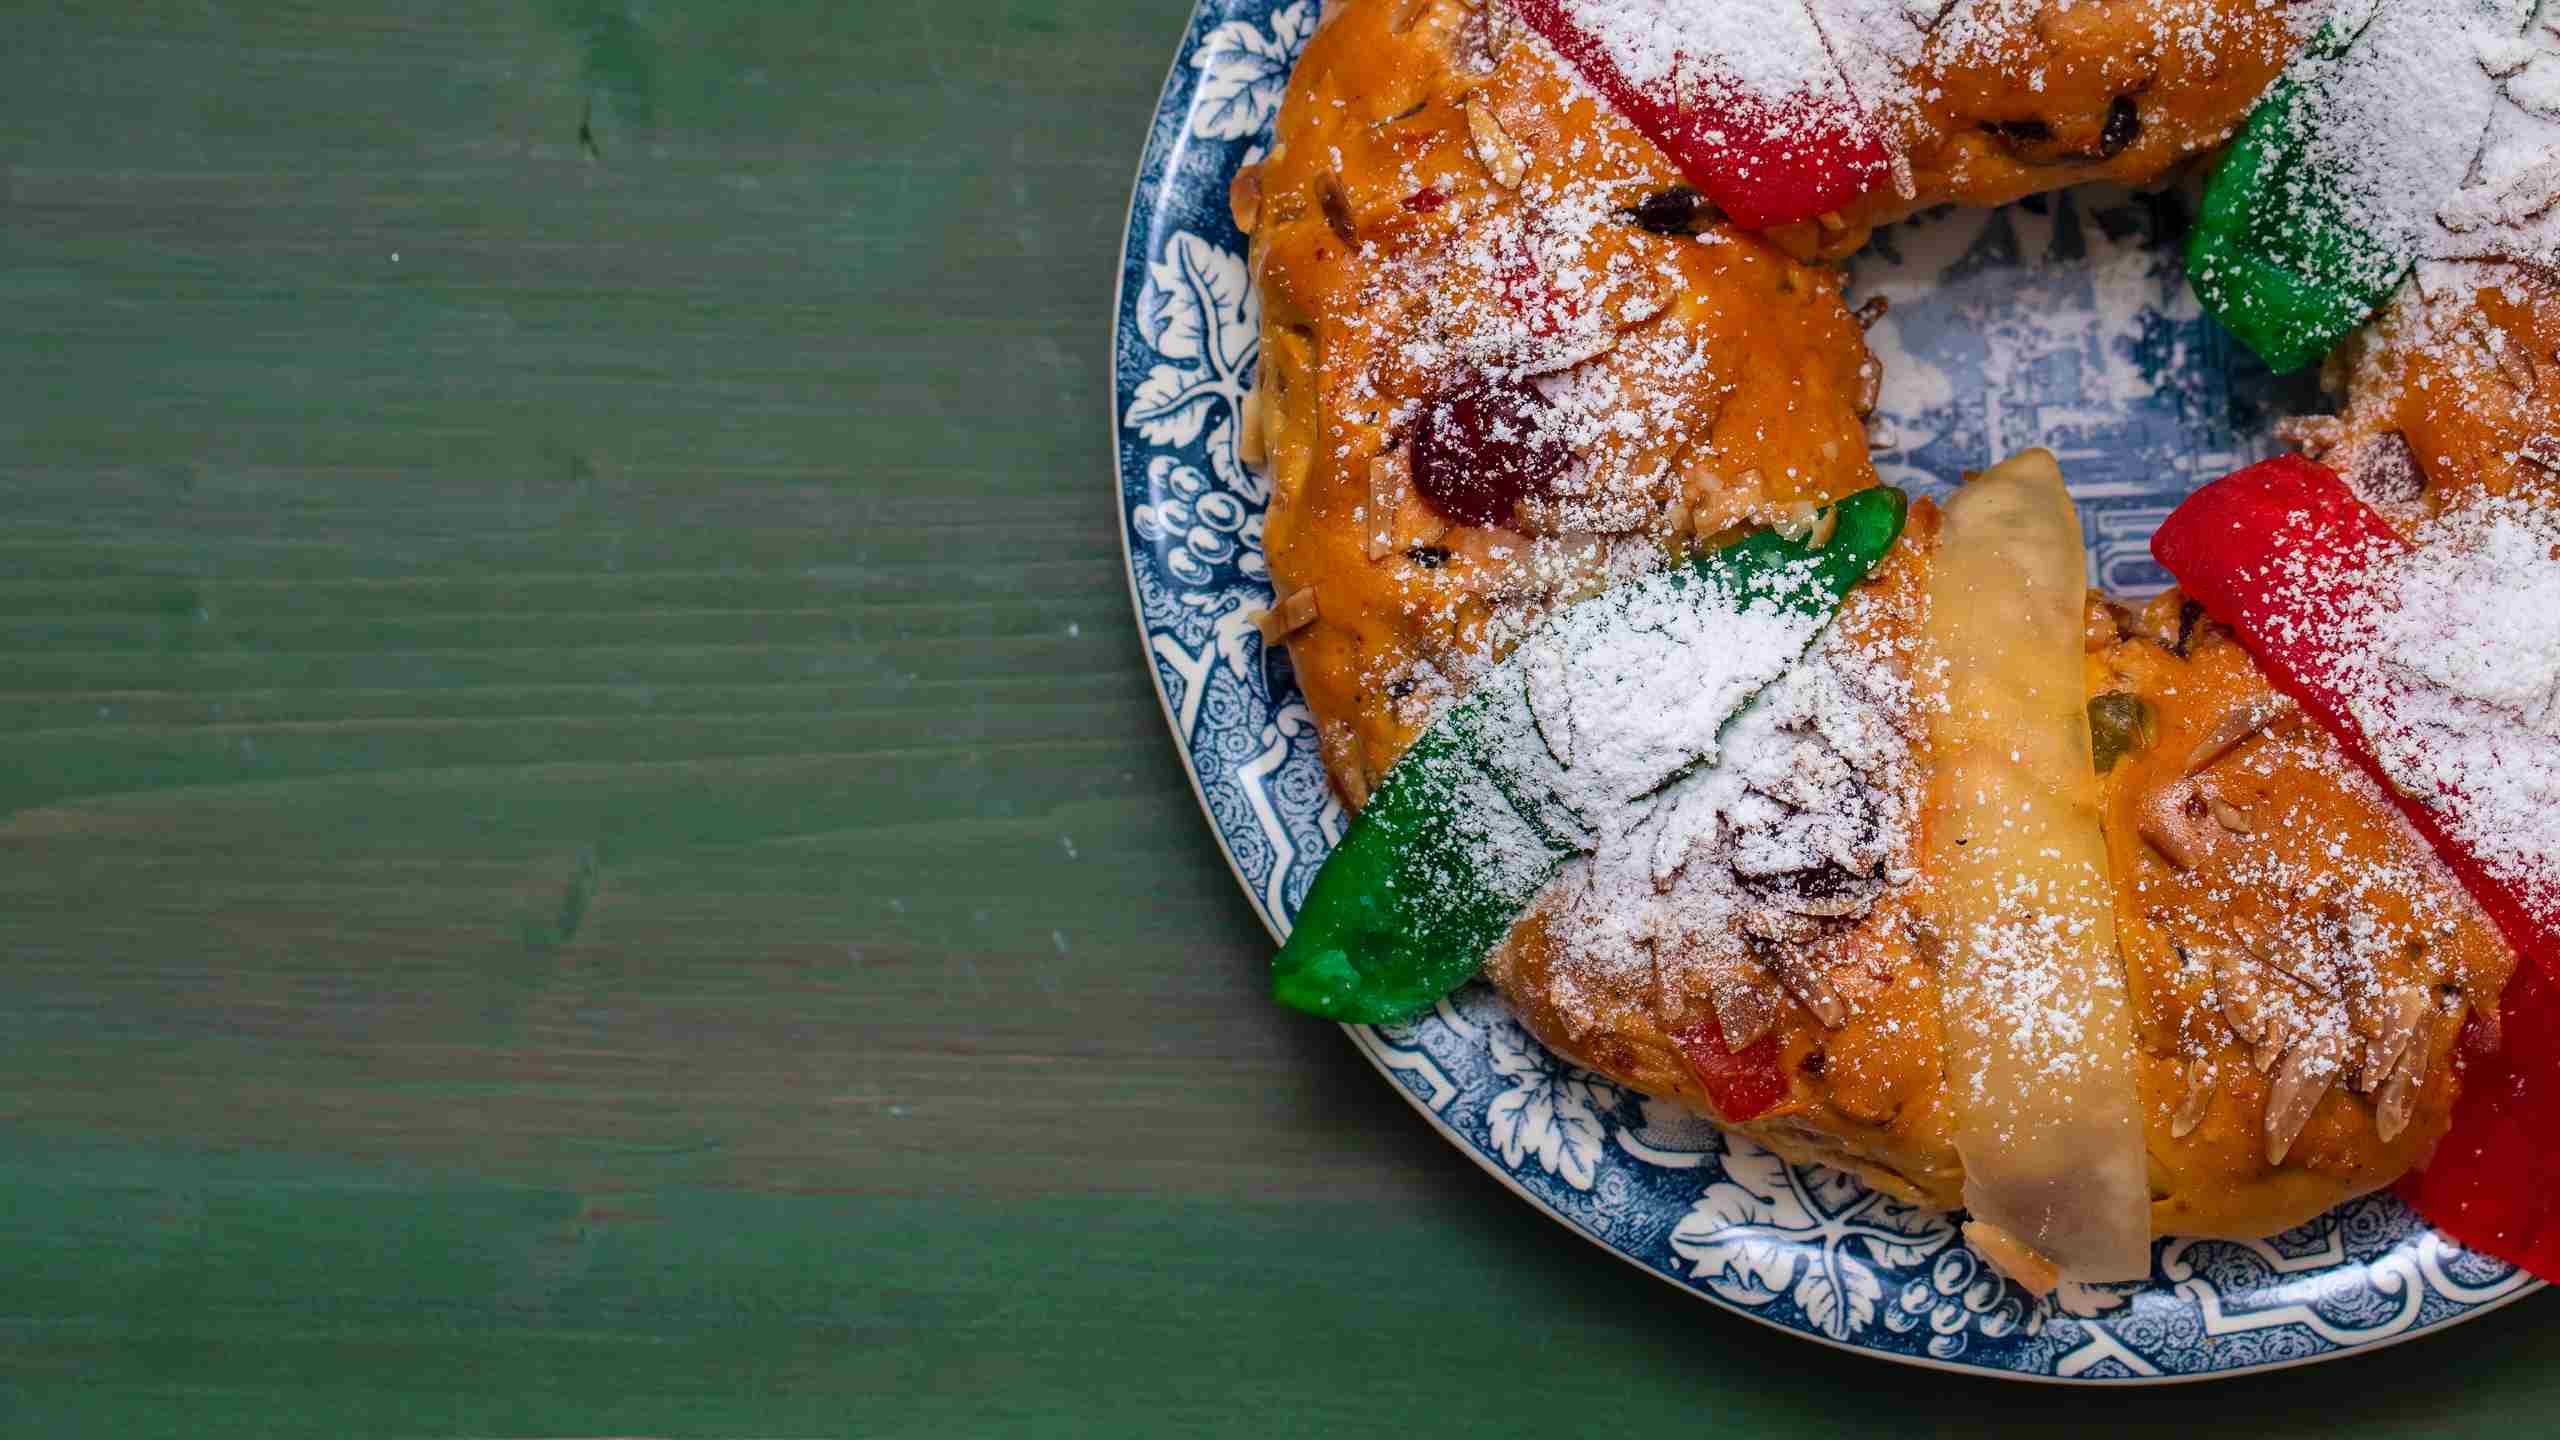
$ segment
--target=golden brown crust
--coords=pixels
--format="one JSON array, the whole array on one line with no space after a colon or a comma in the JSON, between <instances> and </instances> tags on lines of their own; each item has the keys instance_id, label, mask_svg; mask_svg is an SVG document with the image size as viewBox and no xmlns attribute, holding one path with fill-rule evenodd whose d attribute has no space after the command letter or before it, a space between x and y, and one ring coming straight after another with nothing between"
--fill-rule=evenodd
<instances>
[{"instance_id":1,"label":"golden brown crust","mask_svg":"<svg viewBox=\"0 0 2560 1440\"><path fill-rule=\"evenodd\" d=\"M1761 1117L1733 1126L1793 1159L1821 1161L1858 1174L1872 1185L1911 1202L1952 1209L1960 1189L1961 1167L1950 1142L1939 1040L1939 1000L1935 970L1924 949L1926 896L1906 888L1889 892L1873 911L1803 947L1802 959L1849 1007L1841 1025L1828 1026L1799 1000L1783 1003L1772 1032L1790 1094ZM1532 911L1487 962L1487 973L1534 1035L1555 1051L1649 1094L1677 1099L1713 1117L1718 1111L1674 1039L1709 1018L1710 1004L1698 987L1664 985L1650 966L1612 988L1581 976L1567 991L1554 977L1570 958L1542 909ZM1937 511L1925 501L1915 506L1902 544L1844 606L1836 625L1862 652L1913 657L1926 611L1926 579L1937 536Z\"/></svg>"},{"instance_id":2,"label":"golden brown crust","mask_svg":"<svg viewBox=\"0 0 2560 1440\"><path fill-rule=\"evenodd\" d=\"M1799 227L1777 238L1792 251L1837 258L1858 249L1871 229L1939 204L1992 205L2092 180L2152 186L2225 142L2300 44L2293 8L2241 0L2077 0L2043 6L2009 26L1990 45L1943 22L1911 84L1922 99L1900 122L1898 143L1909 165L1910 192L1880 188L1843 212L1840 224Z\"/></svg>"},{"instance_id":3,"label":"golden brown crust","mask_svg":"<svg viewBox=\"0 0 2560 1440\"><path fill-rule=\"evenodd\" d=\"M2101 784L2119 932L2135 1016L2155 1199L2154 1226L2162 1233L2252 1237L2290 1226L2391 1181L2424 1159L2449 1122L2456 1036L2469 1006L2494 1004L2513 957L2379 792L2359 778L2333 738L2276 700L2240 645L2210 623L2186 625L2176 592L2156 600L2126 638L2092 649L2086 664L2091 695L2133 695L2149 713L2155 738L2107 771ZM2343 1023L2342 1077L2323 1094L2277 1164L2268 1160L2270 1098L2290 1052L2263 1024L2255 1046L2239 1035L2250 1015L2232 1008L2234 991L2297 1033ZM2424 1047L2404 1125L2378 1124L2391 1077L2376 1048L2406 1038L2392 1003L2407 988L2420 1000L2414 1042ZM2173 809L2193 825L2163 849L2157 817ZM2350 925L2392 938L2392 943L2354 944ZM2207 744L2246 731L2218 754Z\"/></svg>"},{"instance_id":4,"label":"golden brown crust","mask_svg":"<svg viewBox=\"0 0 2560 1440\"><path fill-rule=\"evenodd\" d=\"M2049 7L1990 58L1939 66L1907 137L1915 196L1879 195L1835 224L1765 240L1718 229L1699 239L1607 226L1587 237L1594 251L1669 277L1651 311L1582 368L1616 385L1660 387L1697 424L1604 439L1624 473L1647 477L1646 520L1613 533L1561 536L1450 526L1412 493L1398 417L1447 379L1411 362L1404 342L1429 330L1434 307L1486 302L1431 262L1571 185L1615 185L1628 206L1680 179L1624 122L1589 101L1531 44L1500 45L1488 14L1455 0L1350 0L1313 40L1293 80L1270 157L1236 188L1264 298L1263 380L1248 413L1248 451L1267 451L1274 496L1264 539L1278 590L1302 624L1287 640L1333 782L1355 808L1429 715L1414 677L1456 684L1537 609L1596 583L1612 552L1680 553L1731 527L1872 484L1861 428L1875 372L1834 272L1783 253L1852 249L1868 225L1944 199L1985 204L2096 177L2147 182L2219 142L2282 63L2293 41L2281 10L2240 0L2088 0ZM2173 595L2135 619L2093 607L2089 692L2140 697L2153 738L2115 766L2102 784L2120 931L2142 1044L2139 1066L2159 1232L2264 1236L2390 1181L2424 1156L2448 1123L2455 1039L2468 1006L2492 1004L2512 959L2323 733L2283 718L2231 748L2211 800L2283 822L2204 837L2176 863L2149 837L2199 740L2266 692L2237 646L2185 624ZM1911 1203L1957 1208L1963 1186L1943 1065L1926 879L1818 939L1801 956L1849 1005L1834 1025L1790 995L1772 1028L1790 1094L1742 1130L1793 1160L1829 1162ZM2486 276L2459 303L2537 360L2521 386L2514 360L2472 363L2378 340L2348 354L2359 404L2321 433L2329 446L2403 435L2437 492L2468 474L2503 488L2552 481L2534 436L2550 438L2560 371L2560 303L2505 272ZM2425 930L2422 940L2365 968L2348 1004L2277 975L2247 995L2341 1012L2356 1039L2346 1075L2307 1101L2297 1075L2285 1104L2305 1112L2272 1161L2268 1117L2286 1050L2237 1035L2208 953L2246 936L2294 939L2338 922L2329 890L2264 884L2269 865L2397 865L2407 882L2374 922ZM1573 959L1544 908L1525 917L1486 968L1529 1029L1557 1052L1644 1092L1715 1112L1675 1038L1699 1023L1708 1003L1688 981L1666 987L1651 966L1560 978ZM1936 528L1924 505L1895 555L1843 610L1842 629L1907 640L1918 633ZM2148 43L2163 16L2203 6L2241 27L2211 52ZM1695 339L1706 365L1669 378L1638 363L1645 335ZM1526 558L1539 545L1591 556L1580 578ZM2141 126L2118 146L2105 131L2119 97L2133 97ZM1449 288L1420 295L1381 278L1417 267ZM2396 1095L2384 1094L2411 1030L2419 1046ZM2423 1014L2390 1008L2413 986L2429 998ZM2317 837L2346 857L2298 854Z\"/></svg>"},{"instance_id":5,"label":"golden brown crust","mask_svg":"<svg viewBox=\"0 0 2560 1440\"><path fill-rule=\"evenodd\" d=\"M2560 276L2534 266L2489 262L2429 265L2373 323L2342 347L2326 367L2330 387L2351 397L2343 415L2294 427L2306 451L2336 467L2397 520L2416 513L2394 503L2415 500L2431 510L2473 493L2526 492L2560 501Z\"/></svg>"},{"instance_id":6,"label":"golden brown crust","mask_svg":"<svg viewBox=\"0 0 2560 1440\"><path fill-rule=\"evenodd\" d=\"M1397 342L1424 329L1430 308L1489 303L1470 274L1422 295L1401 294L1379 278L1400 268L1419 269L1484 232L1515 224L1543 187L1611 184L1627 206L1680 182L1677 172L1619 118L1590 101L1533 46L1514 43L1482 74L1463 63L1478 12L1454 1L1349 4L1311 41L1294 77L1271 154L1261 167L1253 260L1264 299L1263 431L1274 485L1264 544L1281 595L1314 586L1322 619L1290 638L1291 658L1322 732L1325 760L1338 788L1356 801L1410 741L1424 711L1395 704L1384 688L1415 665L1459 664L1498 610L1554 600L1555 581L1502 554L1524 546L1519 534L1471 527L1430 535L1439 554L1418 561L1407 553L1431 515L1406 485L1397 516L1372 527L1373 465L1401 441L1392 417L1445 381L1404 361ZM1684 430L1603 439L1601 462L1633 473L1658 460L1649 528L1598 540L1656 551L1692 544L1691 511L1712 530L1872 485L1861 415L1873 366L1833 270L1799 263L1741 232L1716 231L1710 241L1609 224L1592 231L1593 244L1677 276L1660 287L1667 308L1628 330L1586 371L1701 419ZM1520 189L1503 186L1478 156L1467 112L1491 114L1526 166ZM1705 365L1672 373L1644 365L1638 338L1649 332L1695 339ZM1379 320L1381 291L1410 310ZM1369 535L1379 528L1392 542L1374 559ZM1408 202L1426 188L1437 198L1424 210Z\"/></svg>"}]
</instances>

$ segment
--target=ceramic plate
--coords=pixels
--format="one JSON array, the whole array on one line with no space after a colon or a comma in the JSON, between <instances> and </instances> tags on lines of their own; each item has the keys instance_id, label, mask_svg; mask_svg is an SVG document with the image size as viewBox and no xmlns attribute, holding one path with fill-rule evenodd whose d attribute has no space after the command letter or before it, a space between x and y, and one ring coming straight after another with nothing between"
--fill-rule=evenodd
<instances>
[{"instance_id":1,"label":"ceramic plate","mask_svg":"<svg viewBox=\"0 0 2560 1440\"><path fill-rule=\"evenodd\" d=\"M1711 1303L1805 1337L1899 1361L2056 1382L2151 1382L2235 1374L2365 1351L2483 1313L2535 1287L2527 1275L2447 1242L2390 1195L2369 1197L2260 1243L2162 1239L2150 1280L2033 1298L2005 1283L1960 1241L1948 1216L1906 1208L1831 1170L1792 1166L1685 1113L1561 1062L1528 1036L1480 984L1411 1025L1346 1028L1357 1047L1449 1140L1567 1229ZM1284 651L1265 647L1249 617L1272 598L1261 546L1266 487L1236 456L1237 418L1257 360L1257 308L1225 198L1229 175L1261 152L1316 0L1202 0L1183 39L1145 145L1126 233L1114 321L1114 423L1121 513L1140 631L1171 728L1219 841L1261 917L1278 936L1346 818L1329 795ZM2074 193L1999 210L1929 215L1884 232L1853 265L1853 298L1885 294L1891 310L1870 334L1888 377L1875 433L1877 470L1913 493L1943 492L1944 479L2033 443L2060 454L2083 506L2097 576L2122 594L2160 588L2144 544L2160 517L2192 487L2272 451L2272 418L2302 407L2199 313L2175 261L2187 208L2178 196Z\"/></svg>"}]
</instances>

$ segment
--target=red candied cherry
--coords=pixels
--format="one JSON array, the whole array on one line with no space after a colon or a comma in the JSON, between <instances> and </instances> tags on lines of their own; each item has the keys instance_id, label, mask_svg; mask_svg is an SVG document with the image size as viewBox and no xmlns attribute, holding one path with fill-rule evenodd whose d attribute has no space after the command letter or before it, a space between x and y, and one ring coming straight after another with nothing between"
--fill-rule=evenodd
<instances>
[{"instance_id":1,"label":"red candied cherry","mask_svg":"<svg viewBox=\"0 0 2560 1440\"><path fill-rule=\"evenodd\" d=\"M1564 475L1571 461L1571 451L1554 432L1551 403L1524 379L1478 375L1438 394L1424 406L1412 439L1412 474L1415 487L1427 502L1454 523L1478 526L1511 526L1515 504L1523 499L1544 494Z\"/></svg>"}]
</instances>

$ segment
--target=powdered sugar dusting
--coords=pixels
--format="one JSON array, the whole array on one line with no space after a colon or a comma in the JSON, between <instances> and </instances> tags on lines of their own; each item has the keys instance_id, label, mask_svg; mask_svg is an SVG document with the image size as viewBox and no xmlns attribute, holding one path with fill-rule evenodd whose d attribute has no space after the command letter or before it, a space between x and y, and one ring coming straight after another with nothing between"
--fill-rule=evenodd
<instances>
[{"instance_id":1,"label":"powdered sugar dusting","mask_svg":"<svg viewBox=\"0 0 2560 1440\"><path fill-rule=\"evenodd\" d=\"M1701 3L1697 0L1566 0L1564 7L1578 28L1598 41L1622 75L1641 91L1677 96L1690 104L1713 108L1742 93L1779 106L1799 105L1838 111L1855 109L1845 76L1831 55L1811 10L1799 0L1760 5Z\"/></svg>"},{"instance_id":2,"label":"powdered sugar dusting","mask_svg":"<svg viewBox=\"0 0 2560 1440\"><path fill-rule=\"evenodd\" d=\"M2302 155L2280 195L2282 222L2294 230L2334 229L2331 244L2346 264L2346 279L2371 289L2390 286L2414 258L2560 259L2560 69L2560 22L2528 24L2533 0L2393 0L2336 6L2319 51L2291 73L2302 97L2289 116L2289 141Z\"/></svg>"},{"instance_id":3,"label":"powdered sugar dusting","mask_svg":"<svg viewBox=\"0 0 2560 1440\"><path fill-rule=\"evenodd\" d=\"M2448 832L2542 914L2560 913L2560 625L2560 514L2522 498L2489 496L2422 525L2411 551L2378 561L2336 619L2337 680L2385 775L2441 817Z\"/></svg>"},{"instance_id":4,"label":"powdered sugar dusting","mask_svg":"<svg viewBox=\"0 0 2560 1440\"><path fill-rule=\"evenodd\" d=\"M1664 570L1573 607L1531 636L1461 712L1514 804L1553 831L1608 834L1630 810L1646 809L1665 785L1697 766L1713 766L1720 755L1718 731L1751 697L1790 668L1821 627L1820 619L1784 601L1791 590L1814 582L1809 568L1788 567L1741 590L1731 589L1686 569Z\"/></svg>"},{"instance_id":5,"label":"powdered sugar dusting","mask_svg":"<svg viewBox=\"0 0 2560 1440\"><path fill-rule=\"evenodd\" d=\"M1714 409L1697 401L1713 372L1713 357L1689 327L1649 325L1689 288L1673 248L1727 244L1719 232L1663 238L1633 227L1623 207L1659 183L1650 152L1603 134L1576 139L1570 167L1531 166L1513 188L1474 186L1409 165L1398 181L1408 195L1451 196L1435 204L1448 223L1434 243L1400 250L1364 242L1361 293L1339 312L1357 350L1371 357L1348 384L1349 399L1375 406L1369 417L1391 433L1410 433L1423 407L1440 403L1471 376L1530 381L1546 404L1528 421L1538 432L1527 439L1571 453L1572 463L1521 520L1535 534L1625 534L1658 520L1664 495L1676 485L1667 461L1713 431ZM1576 90L1573 105L1600 103Z\"/></svg>"},{"instance_id":6,"label":"powdered sugar dusting","mask_svg":"<svg viewBox=\"0 0 2560 1440\"><path fill-rule=\"evenodd\" d=\"M1707 993L1716 1000L1729 1044L1745 1044L1765 1025L1780 982L1819 1009L1834 1002L1817 973L1802 973L1805 944L1866 914L1887 890L1912 881L1914 693L1901 657L1878 641L1835 629L1734 721L1721 740L1721 763L1692 772L1659 793L1595 813L1592 853L1568 866L1544 896L1549 933L1560 943L1550 994L1569 1022L1584 1008L1580 997L1604 995L1655 979L1670 993ZM1755 1009L1759 1020L1736 1019L1736 1009Z\"/></svg>"}]
</instances>

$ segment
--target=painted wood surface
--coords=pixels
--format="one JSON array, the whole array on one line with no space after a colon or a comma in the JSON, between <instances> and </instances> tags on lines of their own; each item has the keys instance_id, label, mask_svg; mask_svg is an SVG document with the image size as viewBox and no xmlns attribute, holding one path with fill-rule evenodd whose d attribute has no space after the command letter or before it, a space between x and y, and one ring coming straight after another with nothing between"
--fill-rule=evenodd
<instances>
[{"instance_id":1,"label":"painted wood surface","mask_svg":"<svg viewBox=\"0 0 2560 1440\"><path fill-rule=\"evenodd\" d=\"M1257 997L1265 947L1176 771L1132 636L1107 487L1104 348L1111 261L1137 143L1183 15L1179 0L19 4L0 14L0 1286L0 1430L21 1435L413 1434L907 1435L1982 1429L2168 1420L2266 1433L2534 1433L2560 1396L2560 1301L2544 1295L2450 1336L2312 1373L2109 1400L1946 1380L1839 1356L1707 1311L1569 1239L1444 1148L1329 1030L1272 1013Z\"/></svg>"}]
</instances>

